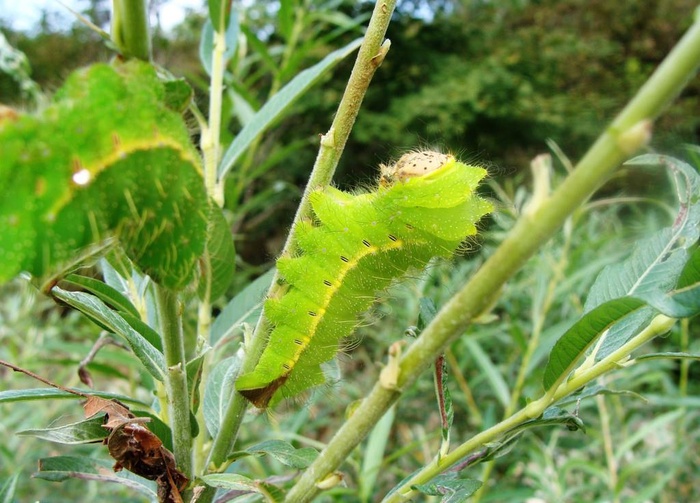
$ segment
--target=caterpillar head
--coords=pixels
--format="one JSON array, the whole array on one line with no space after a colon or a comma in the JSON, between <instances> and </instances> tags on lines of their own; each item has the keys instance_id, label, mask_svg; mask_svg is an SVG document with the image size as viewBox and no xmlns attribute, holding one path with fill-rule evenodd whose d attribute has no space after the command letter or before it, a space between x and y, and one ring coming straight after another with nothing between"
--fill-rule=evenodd
<instances>
[{"instance_id":1,"label":"caterpillar head","mask_svg":"<svg viewBox=\"0 0 700 503\"><path fill-rule=\"evenodd\" d=\"M413 177L424 176L435 171L443 166L447 163L455 159L453 155L427 150L417 151L406 153L395 163L390 165L380 165L380 185L385 186L390 186L398 181L404 182Z\"/></svg>"}]
</instances>

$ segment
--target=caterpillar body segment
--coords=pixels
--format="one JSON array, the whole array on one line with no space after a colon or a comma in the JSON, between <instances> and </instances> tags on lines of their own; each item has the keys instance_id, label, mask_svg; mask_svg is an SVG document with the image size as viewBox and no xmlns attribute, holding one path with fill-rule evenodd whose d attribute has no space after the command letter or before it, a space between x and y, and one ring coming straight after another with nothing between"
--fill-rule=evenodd
<instances>
[{"instance_id":1,"label":"caterpillar body segment","mask_svg":"<svg viewBox=\"0 0 700 503\"><path fill-rule=\"evenodd\" d=\"M266 301L265 314L273 326L267 346L254 370L238 378L236 389L257 407L266 408L326 381L320 365L336 356L341 343L357 327L357 316L369 308L379 292L411 270L420 270L434 257L450 258L466 237L476 233L476 222L492 210L492 205L475 194L474 190L486 173L484 169L459 163L449 154L415 152L403 157L394 165L384 168L376 191L354 195L330 188L312 193L310 200L314 216L312 221L302 222L297 226L297 255L278 260L278 270L289 288L281 297Z\"/></svg>"}]
</instances>

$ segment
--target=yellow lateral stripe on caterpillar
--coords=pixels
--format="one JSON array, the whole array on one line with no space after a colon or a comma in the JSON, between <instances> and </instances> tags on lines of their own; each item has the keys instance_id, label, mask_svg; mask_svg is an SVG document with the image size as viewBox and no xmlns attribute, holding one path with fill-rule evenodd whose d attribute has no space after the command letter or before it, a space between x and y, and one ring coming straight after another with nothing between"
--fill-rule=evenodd
<instances>
[{"instance_id":1,"label":"yellow lateral stripe on caterpillar","mask_svg":"<svg viewBox=\"0 0 700 503\"><path fill-rule=\"evenodd\" d=\"M254 370L239 377L235 387L254 405L263 408L324 382L325 378L319 365L335 357L341 340L350 334L356 325L356 317L373 303L376 294L409 270L423 268L434 256L450 258L466 237L476 232L475 223L493 208L491 204L475 195L473 189L486 172L482 168L459 163L450 155L427 151L407 154L389 168L383 167L379 186L375 192L353 195L330 188L312 194L311 201L315 222L301 222L297 230L299 255L278 260L278 270L289 287L280 298L267 300L264 314L274 326L267 346Z\"/></svg>"}]
</instances>

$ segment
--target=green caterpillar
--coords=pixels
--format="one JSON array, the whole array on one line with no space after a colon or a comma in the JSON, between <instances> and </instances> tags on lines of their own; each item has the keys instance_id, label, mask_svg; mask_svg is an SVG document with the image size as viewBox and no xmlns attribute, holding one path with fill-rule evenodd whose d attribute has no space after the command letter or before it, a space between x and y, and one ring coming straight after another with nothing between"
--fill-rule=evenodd
<instances>
[{"instance_id":1,"label":"green caterpillar","mask_svg":"<svg viewBox=\"0 0 700 503\"><path fill-rule=\"evenodd\" d=\"M484 215L492 211L491 203L477 196L474 191L486 172L483 168L458 163L453 156L427 151L406 154L393 166L382 166L380 183L375 192L353 195L330 187L313 193L310 198L315 220L302 222L297 227L299 254L278 260L277 267L287 286L286 292L279 298L268 299L265 304L265 315L274 327L269 336L269 342L254 370L238 377L236 389L255 406L263 408L323 383L325 379L320 364L332 359L337 353L340 341L351 333L357 324L356 316L369 308L377 293L411 269L421 269L434 257L450 258L466 237L476 233L475 223Z\"/></svg>"},{"instance_id":2,"label":"green caterpillar","mask_svg":"<svg viewBox=\"0 0 700 503\"><path fill-rule=\"evenodd\" d=\"M71 260L88 246L116 238L131 259L156 281L174 289L183 288L193 278L197 260L204 250L209 206L203 183L199 156L192 144L179 111L190 97L174 95L183 87L162 82L153 67L143 62L131 61L112 65L98 64L72 74L49 106L37 115L0 114L0 185L5 188L0 199L0 280L7 280L23 270L39 277L64 262Z\"/></svg>"}]
</instances>

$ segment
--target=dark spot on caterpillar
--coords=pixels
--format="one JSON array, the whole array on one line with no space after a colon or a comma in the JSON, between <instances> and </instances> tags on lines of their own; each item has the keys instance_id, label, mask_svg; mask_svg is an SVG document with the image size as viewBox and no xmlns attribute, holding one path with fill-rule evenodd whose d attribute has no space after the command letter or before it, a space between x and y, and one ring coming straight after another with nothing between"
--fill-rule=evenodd
<instances>
[{"instance_id":1,"label":"dark spot on caterpillar","mask_svg":"<svg viewBox=\"0 0 700 503\"><path fill-rule=\"evenodd\" d=\"M303 343L302 341L298 339L294 339L294 343L301 346Z\"/></svg>"},{"instance_id":2,"label":"dark spot on caterpillar","mask_svg":"<svg viewBox=\"0 0 700 503\"><path fill-rule=\"evenodd\" d=\"M284 369L289 371L290 369L291 371L291 367L287 364L286 363L282 365Z\"/></svg>"},{"instance_id":3,"label":"dark spot on caterpillar","mask_svg":"<svg viewBox=\"0 0 700 503\"><path fill-rule=\"evenodd\" d=\"M406 224L406 228L410 230L412 230L415 228L410 224Z\"/></svg>"},{"instance_id":4,"label":"dark spot on caterpillar","mask_svg":"<svg viewBox=\"0 0 700 503\"><path fill-rule=\"evenodd\" d=\"M312 311L309 311L308 314L313 317L317 316L317 313Z\"/></svg>"},{"instance_id":5,"label":"dark spot on caterpillar","mask_svg":"<svg viewBox=\"0 0 700 503\"><path fill-rule=\"evenodd\" d=\"M362 242L364 245L365 246L369 248L371 245L367 240L363 240Z\"/></svg>"},{"instance_id":6,"label":"dark spot on caterpillar","mask_svg":"<svg viewBox=\"0 0 700 503\"><path fill-rule=\"evenodd\" d=\"M390 240L396 242L397 240L398 239L394 236L390 234L389 233L388 237Z\"/></svg>"},{"instance_id":7,"label":"dark spot on caterpillar","mask_svg":"<svg viewBox=\"0 0 700 503\"><path fill-rule=\"evenodd\" d=\"M323 282L326 286L331 287L332 285L331 281L325 280Z\"/></svg>"},{"instance_id":8,"label":"dark spot on caterpillar","mask_svg":"<svg viewBox=\"0 0 700 503\"><path fill-rule=\"evenodd\" d=\"M340 258L343 262L348 263L349 263L349 259L348 258L344 256L340 256Z\"/></svg>"}]
</instances>

